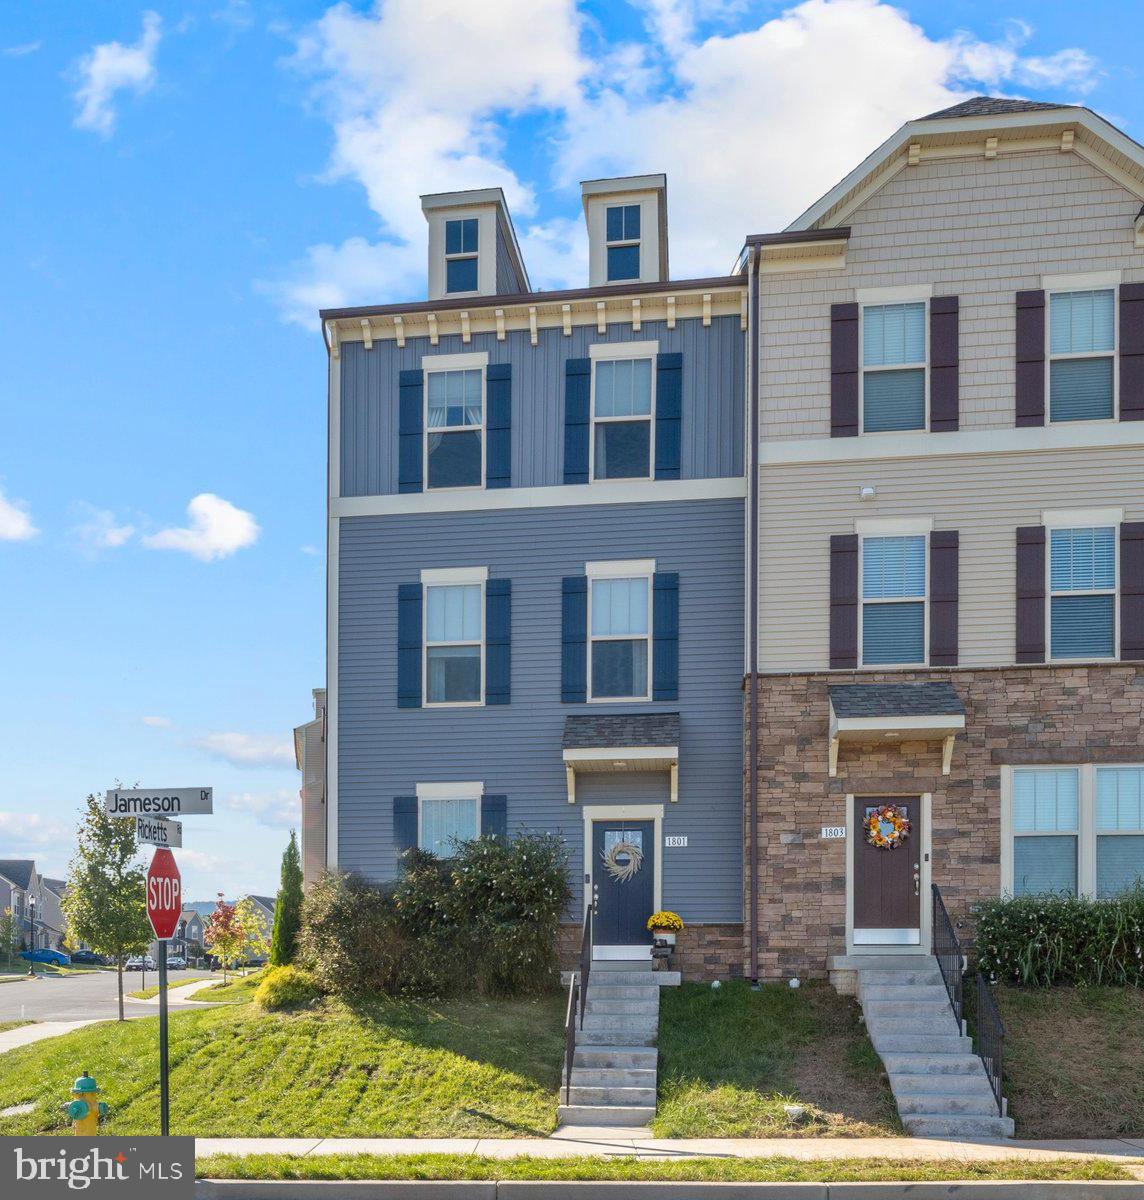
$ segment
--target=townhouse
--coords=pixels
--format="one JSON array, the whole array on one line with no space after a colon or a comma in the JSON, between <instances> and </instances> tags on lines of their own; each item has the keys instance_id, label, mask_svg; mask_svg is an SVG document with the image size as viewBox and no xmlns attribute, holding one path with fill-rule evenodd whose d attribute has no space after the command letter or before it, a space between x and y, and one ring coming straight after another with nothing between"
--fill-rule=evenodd
<instances>
[{"instance_id":1,"label":"townhouse","mask_svg":"<svg viewBox=\"0 0 1144 1200\"><path fill-rule=\"evenodd\" d=\"M16 937L21 949L56 948L63 944L66 924L60 906L64 885L62 881L46 879L39 871L34 860L18 859L0 859L0 913L10 911L14 919Z\"/></svg>"},{"instance_id":2,"label":"townhouse","mask_svg":"<svg viewBox=\"0 0 1144 1200\"><path fill-rule=\"evenodd\" d=\"M669 276L666 179L656 176L590 181L581 187L591 260L586 288L557 292L532 291L504 195L497 189L424 196L428 230L428 300L322 312L329 357L329 548L326 863L381 882L396 877L400 853L414 845L445 853L455 839L528 829L556 832L566 841L576 893L567 934L578 942L585 895L595 906L597 954L621 957L648 952L647 918L655 908L675 908L690 925L680 953L690 962L742 969L741 699L743 672L746 284L743 275L674 281Z\"/></svg>"},{"instance_id":3,"label":"townhouse","mask_svg":"<svg viewBox=\"0 0 1144 1200\"><path fill-rule=\"evenodd\" d=\"M752 643L746 768L748 973L766 978L832 972L841 983L862 955L929 953L934 884L965 938L972 932L971 904L981 897L1054 891L1106 897L1144 875L1144 670L1144 150L1086 108L980 98L907 124L781 234L747 239L756 366L750 382L758 429L757 538L748 607Z\"/></svg>"}]
</instances>

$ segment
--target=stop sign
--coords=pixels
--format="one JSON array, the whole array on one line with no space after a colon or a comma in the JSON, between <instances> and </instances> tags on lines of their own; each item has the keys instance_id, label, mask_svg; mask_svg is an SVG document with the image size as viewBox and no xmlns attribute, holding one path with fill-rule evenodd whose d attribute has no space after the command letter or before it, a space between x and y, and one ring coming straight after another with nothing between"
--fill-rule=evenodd
<instances>
[{"instance_id":1,"label":"stop sign","mask_svg":"<svg viewBox=\"0 0 1144 1200\"><path fill-rule=\"evenodd\" d=\"M175 934L182 908L181 893L181 877L173 855L169 849L157 848L147 873L146 888L146 905L148 918L157 939L169 939Z\"/></svg>"}]
</instances>

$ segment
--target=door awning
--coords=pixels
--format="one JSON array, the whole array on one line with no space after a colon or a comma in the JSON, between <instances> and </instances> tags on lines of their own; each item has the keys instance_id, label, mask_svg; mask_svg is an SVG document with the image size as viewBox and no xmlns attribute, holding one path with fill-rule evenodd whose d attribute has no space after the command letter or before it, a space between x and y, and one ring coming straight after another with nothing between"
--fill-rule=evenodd
<instances>
[{"instance_id":1,"label":"door awning","mask_svg":"<svg viewBox=\"0 0 1144 1200\"><path fill-rule=\"evenodd\" d=\"M964 705L949 681L923 683L835 685L829 688L830 710L829 741L829 775L836 776L839 748L842 741L921 740L943 740L942 772L949 775L955 736L966 727Z\"/></svg>"},{"instance_id":2,"label":"door awning","mask_svg":"<svg viewBox=\"0 0 1144 1200\"><path fill-rule=\"evenodd\" d=\"M668 771L670 775L670 801L678 800L678 771L680 720L679 713L654 713L650 714L587 714L566 716L563 739L563 758L569 803L576 803L576 774L586 772L653 772Z\"/></svg>"}]
</instances>

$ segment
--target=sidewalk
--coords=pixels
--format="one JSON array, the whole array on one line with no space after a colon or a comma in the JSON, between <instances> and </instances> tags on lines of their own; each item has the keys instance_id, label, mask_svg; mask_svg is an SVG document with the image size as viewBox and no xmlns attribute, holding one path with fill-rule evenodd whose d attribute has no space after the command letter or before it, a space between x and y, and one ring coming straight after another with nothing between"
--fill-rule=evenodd
<instances>
[{"instance_id":1,"label":"sidewalk","mask_svg":"<svg viewBox=\"0 0 1144 1200\"><path fill-rule=\"evenodd\" d=\"M221 977L208 977L184 984L175 982L168 985L168 996L169 1002L186 1002L204 1006L216 1006L227 1001L190 1001L189 997L197 992L222 982ZM142 1004L153 1005L157 1010L159 1005L159 994L147 999L125 996L125 1000L133 1004Z\"/></svg>"},{"instance_id":2,"label":"sidewalk","mask_svg":"<svg viewBox=\"0 0 1144 1200\"><path fill-rule=\"evenodd\" d=\"M22 1026L0 1033L0 1054L5 1052L50 1038L62 1035L91 1024L97 1023L105 1018L64 1021L42 1021Z\"/></svg>"}]
</instances>

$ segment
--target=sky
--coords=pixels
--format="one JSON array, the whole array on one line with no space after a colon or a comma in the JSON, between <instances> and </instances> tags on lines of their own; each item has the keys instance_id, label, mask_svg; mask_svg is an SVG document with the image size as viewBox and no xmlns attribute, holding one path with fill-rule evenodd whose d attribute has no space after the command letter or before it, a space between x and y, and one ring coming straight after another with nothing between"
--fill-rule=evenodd
<instances>
[{"instance_id":1,"label":"sky","mask_svg":"<svg viewBox=\"0 0 1144 1200\"><path fill-rule=\"evenodd\" d=\"M1142 34L1130 0L1090 0L1078 21L1075 6L1031 0L808 1L798 5L721 0L494 0L388 0L335 4L233 0L135 5L126 0L43 0L5 6L0 19L0 413L0 765L0 857L34 857L44 874L65 876L83 796L117 785L214 787L215 815L186 817L180 863L188 898L275 892L282 849L299 816L291 728L311 716L311 689L324 683L325 354L315 314L318 306L425 298L426 252L420 193L497 185L505 189L534 287L584 286L588 274L578 183L586 177L666 171L674 277L727 272L746 234L782 229L903 122L980 93L1085 103L1143 141Z\"/></svg>"}]
</instances>

